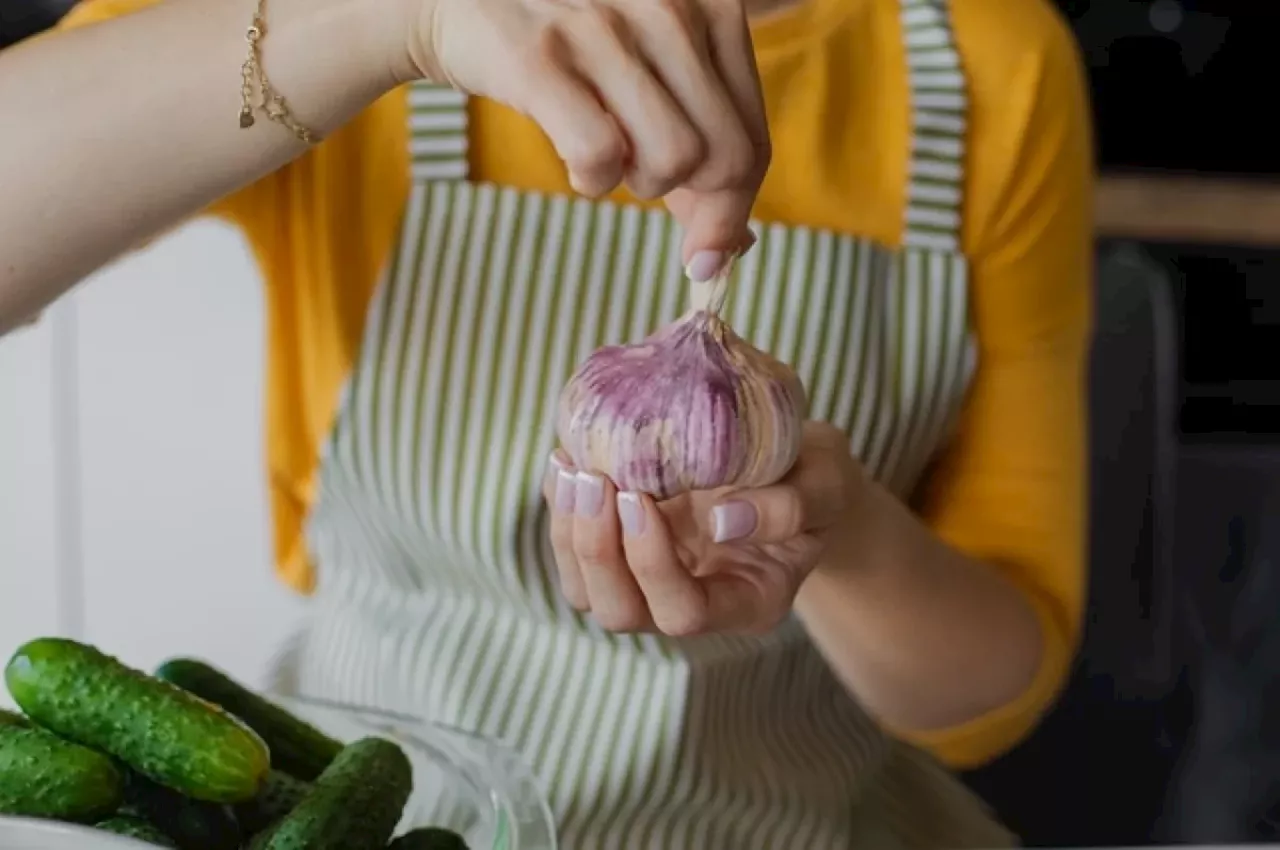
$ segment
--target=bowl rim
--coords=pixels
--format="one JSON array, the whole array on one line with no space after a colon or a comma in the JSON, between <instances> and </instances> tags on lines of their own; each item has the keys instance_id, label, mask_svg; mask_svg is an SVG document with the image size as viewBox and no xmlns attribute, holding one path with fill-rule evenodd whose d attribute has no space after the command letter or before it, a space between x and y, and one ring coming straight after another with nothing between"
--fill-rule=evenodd
<instances>
[{"instance_id":1,"label":"bowl rim","mask_svg":"<svg viewBox=\"0 0 1280 850\"><path fill-rule=\"evenodd\" d=\"M89 825L46 819L4 814L0 814L0 829L15 827L19 838L46 836L61 836L69 839L94 837L103 850L143 850L147 848L155 850L155 846L135 838L105 831ZM28 850L37 850L38 845Z\"/></svg>"},{"instance_id":2,"label":"bowl rim","mask_svg":"<svg viewBox=\"0 0 1280 850\"><path fill-rule=\"evenodd\" d=\"M286 709L290 703L350 715L360 715L373 722L405 727L405 733L410 734L414 728L437 731L446 735L464 739L490 751L501 758L501 788L492 786L484 790L491 796L498 796L502 801L502 809L509 809L515 804L514 795L508 793L517 785L534 794L534 799L521 798L520 803L534 808L552 850L560 847L557 825L546 793L539 778L520 750L508 742L423 716L296 693L267 693L271 699L281 701Z\"/></svg>"}]
</instances>

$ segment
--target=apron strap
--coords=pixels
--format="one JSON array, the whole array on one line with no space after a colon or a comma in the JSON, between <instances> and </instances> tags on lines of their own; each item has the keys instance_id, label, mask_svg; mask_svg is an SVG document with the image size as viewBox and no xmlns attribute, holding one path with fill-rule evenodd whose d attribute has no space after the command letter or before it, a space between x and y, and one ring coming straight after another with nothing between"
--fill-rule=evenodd
<instances>
[{"instance_id":1,"label":"apron strap","mask_svg":"<svg viewBox=\"0 0 1280 850\"><path fill-rule=\"evenodd\" d=\"M965 78L951 25L948 0L901 0L902 29L904 34L910 84L912 133L903 243L905 247L959 251L968 103Z\"/></svg>"},{"instance_id":2,"label":"apron strap","mask_svg":"<svg viewBox=\"0 0 1280 850\"><path fill-rule=\"evenodd\" d=\"M468 178L468 96L448 86L416 81L408 87L408 127L412 178L416 181L462 181Z\"/></svg>"}]
</instances>

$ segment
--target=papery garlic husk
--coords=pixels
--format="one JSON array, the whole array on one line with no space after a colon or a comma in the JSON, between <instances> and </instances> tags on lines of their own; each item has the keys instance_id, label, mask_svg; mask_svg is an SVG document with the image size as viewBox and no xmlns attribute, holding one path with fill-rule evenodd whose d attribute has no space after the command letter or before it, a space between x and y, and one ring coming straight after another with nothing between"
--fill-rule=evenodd
<instances>
[{"instance_id":1,"label":"papery garlic husk","mask_svg":"<svg viewBox=\"0 0 1280 850\"><path fill-rule=\"evenodd\" d=\"M621 491L643 492L661 500L691 490L707 490L725 486L758 487L778 482L792 467L798 456L807 403L801 380L788 366L740 338L713 310L695 310L636 344L601 348L588 358L562 391L557 425L560 442L577 468L607 475Z\"/></svg>"}]
</instances>

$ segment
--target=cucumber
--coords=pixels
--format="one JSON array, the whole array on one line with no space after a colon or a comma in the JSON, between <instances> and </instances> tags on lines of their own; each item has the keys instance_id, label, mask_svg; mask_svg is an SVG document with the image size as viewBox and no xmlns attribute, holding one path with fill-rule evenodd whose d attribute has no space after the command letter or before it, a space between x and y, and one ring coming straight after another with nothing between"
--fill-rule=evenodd
<instances>
[{"instance_id":1,"label":"cucumber","mask_svg":"<svg viewBox=\"0 0 1280 850\"><path fill-rule=\"evenodd\" d=\"M253 836L245 850L265 850L272 837L272 830L268 829Z\"/></svg>"},{"instance_id":2,"label":"cucumber","mask_svg":"<svg viewBox=\"0 0 1280 850\"><path fill-rule=\"evenodd\" d=\"M144 819L130 815L119 814L96 824L97 829L132 838L163 847L177 849L179 845L175 844L169 837Z\"/></svg>"},{"instance_id":3,"label":"cucumber","mask_svg":"<svg viewBox=\"0 0 1280 850\"><path fill-rule=\"evenodd\" d=\"M159 785L136 773L127 777L124 811L149 822L170 838L183 850L238 850L242 838L240 827L229 806L190 799L177 792Z\"/></svg>"},{"instance_id":4,"label":"cucumber","mask_svg":"<svg viewBox=\"0 0 1280 850\"><path fill-rule=\"evenodd\" d=\"M235 811L238 821L247 834L256 834L282 818L294 809L311 789L311 785L280 771L273 770L268 777L261 792L253 800L237 805Z\"/></svg>"},{"instance_id":5,"label":"cucumber","mask_svg":"<svg viewBox=\"0 0 1280 850\"><path fill-rule=\"evenodd\" d=\"M336 757L343 747L341 743L256 693L244 687L222 672L202 661L188 658L174 658L161 665L155 675L221 707L237 717L255 731L266 743L271 753L272 767L307 781L314 780Z\"/></svg>"},{"instance_id":6,"label":"cucumber","mask_svg":"<svg viewBox=\"0 0 1280 850\"><path fill-rule=\"evenodd\" d=\"M60 738L47 731L27 725L0 725L0 813L4 814L82 822L92 822L115 811L122 801L124 784L122 774L107 756Z\"/></svg>"},{"instance_id":7,"label":"cucumber","mask_svg":"<svg viewBox=\"0 0 1280 850\"><path fill-rule=\"evenodd\" d=\"M0 726L17 726L28 727L31 725L29 720L23 715L0 708Z\"/></svg>"},{"instance_id":8,"label":"cucumber","mask_svg":"<svg viewBox=\"0 0 1280 850\"><path fill-rule=\"evenodd\" d=\"M436 827L431 827L413 830L393 840L386 850L469 850L465 840L457 834L449 830Z\"/></svg>"},{"instance_id":9,"label":"cucumber","mask_svg":"<svg viewBox=\"0 0 1280 850\"><path fill-rule=\"evenodd\" d=\"M228 713L175 686L132 669L92 647L68 639L43 637L21 646L5 668L5 679L12 697L34 722L68 739L107 753L140 773L187 796L208 802L235 803L251 799L260 789L271 764L268 748L255 733Z\"/></svg>"},{"instance_id":10,"label":"cucumber","mask_svg":"<svg viewBox=\"0 0 1280 850\"><path fill-rule=\"evenodd\" d=\"M412 770L409 760L396 744L381 738L365 738L348 745L316 781L312 789L293 811L272 828L263 850L384 850L400 819L412 789Z\"/></svg>"}]
</instances>

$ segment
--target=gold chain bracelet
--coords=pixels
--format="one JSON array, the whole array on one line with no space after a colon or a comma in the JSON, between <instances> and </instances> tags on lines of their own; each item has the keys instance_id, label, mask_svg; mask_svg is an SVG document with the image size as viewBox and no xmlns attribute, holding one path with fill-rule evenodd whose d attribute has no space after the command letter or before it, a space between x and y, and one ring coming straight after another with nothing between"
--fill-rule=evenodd
<instances>
[{"instance_id":1,"label":"gold chain bracelet","mask_svg":"<svg viewBox=\"0 0 1280 850\"><path fill-rule=\"evenodd\" d=\"M261 57L261 42L266 33L264 12L265 0L259 0L251 24L246 33L249 51L241 70L241 107L239 115L239 125L243 130L255 125L255 109L260 109L270 120L280 124L292 132L299 140L308 145L312 145L319 141L319 136L295 119L284 97L275 90L263 68ZM255 102L255 86L259 96Z\"/></svg>"}]
</instances>

